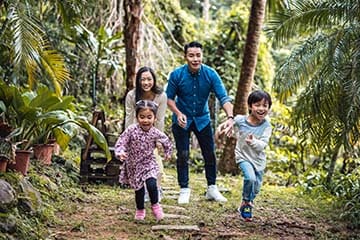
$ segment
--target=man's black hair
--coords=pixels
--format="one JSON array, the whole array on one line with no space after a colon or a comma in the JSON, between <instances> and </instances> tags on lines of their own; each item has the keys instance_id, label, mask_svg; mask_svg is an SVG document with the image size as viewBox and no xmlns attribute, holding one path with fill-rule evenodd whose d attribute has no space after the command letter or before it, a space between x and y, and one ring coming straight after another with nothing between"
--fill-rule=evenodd
<instances>
[{"instance_id":1,"label":"man's black hair","mask_svg":"<svg viewBox=\"0 0 360 240\"><path fill-rule=\"evenodd\" d=\"M184 49L184 54L186 55L188 48L198 48L202 49L203 48L202 44L196 41L193 41L187 44L185 44Z\"/></svg>"}]
</instances>

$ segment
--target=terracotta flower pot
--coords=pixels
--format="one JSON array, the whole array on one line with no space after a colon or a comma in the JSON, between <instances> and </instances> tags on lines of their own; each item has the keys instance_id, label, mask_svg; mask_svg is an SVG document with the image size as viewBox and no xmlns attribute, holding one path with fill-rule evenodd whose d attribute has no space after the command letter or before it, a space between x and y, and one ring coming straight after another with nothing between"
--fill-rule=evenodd
<instances>
[{"instance_id":1,"label":"terracotta flower pot","mask_svg":"<svg viewBox=\"0 0 360 240\"><path fill-rule=\"evenodd\" d=\"M22 175L26 176L27 174L30 163L30 159L32 152L33 151L25 150L16 150L16 154L15 157L16 163L11 165L10 169L12 169L18 172L22 173Z\"/></svg>"},{"instance_id":2,"label":"terracotta flower pot","mask_svg":"<svg viewBox=\"0 0 360 240\"><path fill-rule=\"evenodd\" d=\"M53 154L55 155L59 155L60 153L60 146L56 141L56 139L49 139L48 142L48 144L54 144L53 150Z\"/></svg>"},{"instance_id":3,"label":"terracotta flower pot","mask_svg":"<svg viewBox=\"0 0 360 240\"><path fill-rule=\"evenodd\" d=\"M45 165L50 165L53 152L54 144L36 144L38 145L34 145L33 148L35 158Z\"/></svg>"},{"instance_id":4,"label":"terracotta flower pot","mask_svg":"<svg viewBox=\"0 0 360 240\"><path fill-rule=\"evenodd\" d=\"M7 167L8 161L7 159L0 158L0 172L5 172Z\"/></svg>"}]
</instances>

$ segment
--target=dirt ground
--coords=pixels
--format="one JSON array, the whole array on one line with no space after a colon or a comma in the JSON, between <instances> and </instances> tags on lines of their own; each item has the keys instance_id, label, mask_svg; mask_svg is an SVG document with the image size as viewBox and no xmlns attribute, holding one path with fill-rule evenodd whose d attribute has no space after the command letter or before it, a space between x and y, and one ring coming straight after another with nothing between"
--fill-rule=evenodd
<instances>
[{"instance_id":1,"label":"dirt ground","mask_svg":"<svg viewBox=\"0 0 360 240\"><path fill-rule=\"evenodd\" d=\"M139 239L197 239L201 240L226 239L360 239L360 230L349 229L347 225L335 217L339 214L331 209L332 204L318 201L310 202L300 197L294 189L271 186L264 186L255 206L253 222L244 222L239 216L236 210L239 203L241 179L230 177L221 178L217 185L223 186L224 195L228 198L228 202L222 204L205 200L204 180L202 175L194 176L191 200L189 205L178 205L176 199L178 190L174 176L169 175L163 185L165 198L161 200L166 216L161 222L156 222L150 211L151 206L147 205L147 215L144 222L138 223L133 220L135 208L134 195L132 190L102 185L88 185L82 186L83 196L75 201L69 201L63 211L57 213L59 221L50 227L51 234L49 239L63 240L88 239L108 240ZM154 228L167 228L158 231ZM179 229L189 227L190 230Z\"/></svg>"}]
</instances>

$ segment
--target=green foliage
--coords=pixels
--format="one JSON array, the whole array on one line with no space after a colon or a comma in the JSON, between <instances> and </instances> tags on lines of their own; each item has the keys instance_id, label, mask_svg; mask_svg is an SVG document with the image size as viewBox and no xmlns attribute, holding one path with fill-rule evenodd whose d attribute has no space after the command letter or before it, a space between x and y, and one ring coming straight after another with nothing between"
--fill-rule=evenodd
<instances>
[{"instance_id":1,"label":"green foliage","mask_svg":"<svg viewBox=\"0 0 360 240\"><path fill-rule=\"evenodd\" d=\"M351 173L346 175L341 175L336 177L333 181L332 188L332 192L341 199L341 207L343 210L341 217L345 219L349 219L351 223L351 227L356 228L360 228L360 166Z\"/></svg>"},{"instance_id":2,"label":"green foliage","mask_svg":"<svg viewBox=\"0 0 360 240\"><path fill-rule=\"evenodd\" d=\"M213 35L207 36L205 40L204 62L209 65L215 68L221 76L228 91L231 96L236 96L237 84L240 77L240 72L242 61L243 50L247 31L249 14L249 2L237 2L232 5L230 10L225 12L219 11L218 21L216 21L216 26L212 31ZM259 51L257 67L255 72L254 81L258 88L269 89L274 70L272 57L270 53L270 46L266 43L267 41L266 37L262 35Z\"/></svg>"},{"instance_id":3,"label":"green foliage","mask_svg":"<svg viewBox=\"0 0 360 240\"><path fill-rule=\"evenodd\" d=\"M359 24L356 16L359 16L359 3L355 1L344 2L332 0L318 2L310 1L295 1L283 12L274 15L268 23L268 32L275 39L275 43L282 43L297 37L298 45L282 65L277 72L274 85L276 91L280 93L279 97L284 101L292 94L300 93L294 113L293 121L303 138L312 137L312 146L319 150L325 147L334 148L341 145L348 151L353 147L360 135L357 126L359 122L360 110L358 102L360 102L358 93L360 88L358 68L352 66L357 66L359 62L359 49L357 44L359 37Z\"/></svg>"},{"instance_id":4,"label":"green foliage","mask_svg":"<svg viewBox=\"0 0 360 240\"><path fill-rule=\"evenodd\" d=\"M67 147L71 139L77 135L81 129L86 130L93 138L95 143L106 152L107 159L111 159L111 155L105 138L99 129L88 122L86 118L74 112L70 109L74 109L73 102L74 98L70 96L66 96L62 98L57 96L45 87L39 87L37 91L22 91L14 86L10 86L0 81L1 90L0 95L0 99L4 104L5 108L6 120L15 128L20 129L13 132L16 132L17 142L26 141L23 149L28 149L37 143L45 143L49 140L50 136L54 137L63 150Z\"/></svg>"},{"instance_id":5,"label":"green foliage","mask_svg":"<svg viewBox=\"0 0 360 240\"><path fill-rule=\"evenodd\" d=\"M75 188L77 186L79 178L79 168L70 160L66 160L60 157L54 157L52 161L52 166L44 166L38 161L31 161L30 169L26 178L41 195L41 204L36 207L37 211L35 212L30 212L22 208L19 203L7 216L0 216L0 218L4 217L4 220L10 218L14 220L16 225L15 232L11 235L17 239L27 239L32 240L45 239L49 234L48 226L56 223L55 212L67 208L62 204L65 199L80 199L83 197L83 193ZM3 179L10 183L17 193L17 197L19 200L24 197L20 186L23 176L18 173L12 172L0 175ZM32 199L31 194L28 200L35 202L38 200Z\"/></svg>"},{"instance_id":6,"label":"green foliage","mask_svg":"<svg viewBox=\"0 0 360 240\"><path fill-rule=\"evenodd\" d=\"M349 174L345 175L335 175L333 181L329 184L327 183L326 178L326 171L322 170L314 169L310 169L306 172L304 172L302 176L298 178L299 180L297 185L309 196L320 198L337 198L337 207L341 209L340 218L349 220L349 227L354 228L359 228L360 224L359 220L360 208L359 202L360 198L360 180L359 176L360 172L360 168L359 167L353 171Z\"/></svg>"},{"instance_id":7,"label":"green foliage","mask_svg":"<svg viewBox=\"0 0 360 240\"><path fill-rule=\"evenodd\" d=\"M23 84L28 83L30 89L34 89L37 83L41 82L45 83L55 91L57 95L61 95L61 87L65 81L70 80L70 75L63 58L59 53L52 45L44 27L39 19L39 13L34 2L30 0L17 0L15 1L6 1L0 10L2 15L7 17L0 19L1 28L0 55L1 62L0 75L5 81Z\"/></svg>"},{"instance_id":8,"label":"green foliage","mask_svg":"<svg viewBox=\"0 0 360 240\"><path fill-rule=\"evenodd\" d=\"M358 160L353 161L350 169L346 172L336 164L342 160L345 167L345 159L340 158L341 154L347 155L349 159L357 159L358 142L360 135L358 126L360 117L359 99L360 85L359 73L360 53L359 42L360 30L359 19L360 13L359 1L324 0L320 1L306 0L308 1L290 1L271 15L266 27L269 35L274 41L275 46L287 45L291 52L285 59L280 55L277 56L281 63L276 73L274 81L274 88L282 102L293 105L293 115L288 123L294 127L294 131L300 139L296 146L300 147L302 157L295 161L303 166L299 180L299 183L312 192L329 192L335 195L343 195L345 191L348 199L342 203L348 206L352 205L351 211L354 216L345 210L343 214L353 218L358 214L359 205L352 204L353 199L358 200L358 195L350 189L358 189L349 176L357 175L356 170L359 166ZM329 181L333 176L333 182ZM356 226L358 221L354 221Z\"/></svg>"}]
</instances>

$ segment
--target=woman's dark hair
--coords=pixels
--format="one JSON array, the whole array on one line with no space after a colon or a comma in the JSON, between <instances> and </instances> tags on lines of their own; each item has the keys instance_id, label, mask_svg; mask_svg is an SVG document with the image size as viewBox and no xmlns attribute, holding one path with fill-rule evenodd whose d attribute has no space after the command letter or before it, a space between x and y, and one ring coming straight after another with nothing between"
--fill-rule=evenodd
<instances>
[{"instance_id":1,"label":"woman's dark hair","mask_svg":"<svg viewBox=\"0 0 360 240\"><path fill-rule=\"evenodd\" d=\"M135 107L136 117L137 117L140 110L145 109L149 109L154 113L155 117L157 112L158 106L154 101L148 100L140 100L136 102L136 109Z\"/></svg>"},{"instance_id":2,"label":"woman's dark hair","mask_svg":"<svg viewBox=\"0 0 360 240\"><path fill-rule=\"evenodd\" d=\"M189 43L184 46L184 54L186 55L188 48L198 48L202 49L203 47L201 43L194 41L193 41Z\"/></svg>"},{"instance_id":3,"label":"woman's dark hair","mask_svg":"<svg viewBox=\"0 0 360 240\"><path fill-rule=\"evenodd\" d=\"M149 67L145 66L139 69L136 74L135 91L135 102L136 102L142 99L142 96L144 92L141 86L141 77L142 73L146 72L150 72L152 76L154 83L152 88L151 89L152 92L156 94L159 94L163 92L162 88L158 87L157 84L156 80L156 76L153 69Z\"/></svg>"},{"instance_id":4,"label":"woman's dark hair","mask_svg":"<svg viewBox=\"0 0 360 240\"><path fill-rule=\"evenodd\" d=\"M248 106L253 106L251 105L262 100L263 99L268 102L269 108L270 110L272 103L272 102L270 94L264 91L260 90L256 90L251 93L248 98ZM251 111L249 108L249 113L251 113Z\"/></svg>"}]
</instances>

